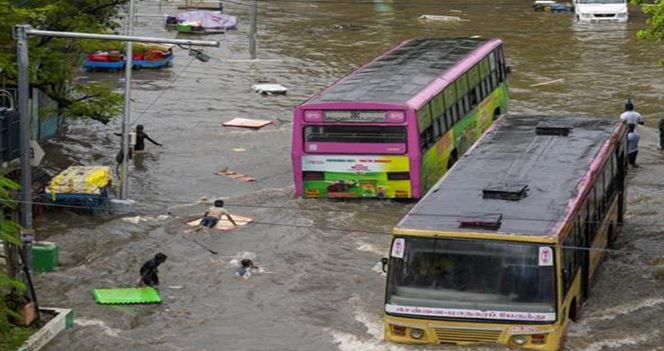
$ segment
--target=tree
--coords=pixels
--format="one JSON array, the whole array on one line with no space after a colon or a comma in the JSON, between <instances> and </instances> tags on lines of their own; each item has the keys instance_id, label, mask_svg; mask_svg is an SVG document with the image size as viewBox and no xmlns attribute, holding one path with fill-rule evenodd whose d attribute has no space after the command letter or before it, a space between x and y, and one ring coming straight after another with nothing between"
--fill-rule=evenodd
<instances>
[{"instance_id":1,"label":"tree","mask_svg":"<svg viewBox=\"0 0 664 351\"><path fill-rule=\"evenodd\" d=\"M38 89L55 101L62 112L69 117L88 117L106 123L121 112L122 95L117 93L108 85L72 82L77 70L80 65L82 55L96 49L107 49L112 46L117 47L122 44L86 40L46 37L30 38L30 65L29 70L30 86ZM28 24L38 29L56 31L71 31L97 33L109 33L119 27L116 16L118 6L126 4L129 0L0 0L0 75L15 82L17 75L16 45L12 35L14 24Z\"/></svg>"},{"instance_id":2,"label":"tree","mask_svg":"<svg viewBox=\"0 0 664 351\"><path fill-rule=\"evenodd\" d=\"M648 17L646 29L640 30L637 34L637 38L654 41L661 41L664 37L664 0L656 0L646 3L646 0L632 0L632 3L640 6L642 10ZM660 64L664 67L664 60L660 60Z\"/></svg>"},{"instance_id":3,"label":"tree","mask_svg":"<svg viewBox=\"0 0 664 351\"><path fill-rule=\"evenodd\" d=\"M10 323L10 317L17 318L17 314L8 307L5 299L12 291L23 291L25 288L23 284L9 276L6 272L5 267L0 267L0 349L11 346L4 343L21 343L26 334L21 332L16 332ZM11 192L20 189L17 183L0 176L0 241L14 245L19 245L20 241L18 237L19 229L18 224L13 221L5 219L4 212L8 210L10 211L15 208Z\"/></svg>"}]
</instances>

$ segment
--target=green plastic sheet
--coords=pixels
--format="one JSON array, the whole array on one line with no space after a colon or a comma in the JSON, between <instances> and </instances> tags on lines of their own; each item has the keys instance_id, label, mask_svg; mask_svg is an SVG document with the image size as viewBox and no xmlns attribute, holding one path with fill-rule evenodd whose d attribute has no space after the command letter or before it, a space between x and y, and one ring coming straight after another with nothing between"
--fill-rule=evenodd
<instances>
[{"instance_id":1,"label":"green plastic sheet","mask_svg":"<svg viewBox=\"0 0 664 351\"><path fill-rule=\"evenodd\" d=\"M161 299L157 290L151 287L146 287L142 288L131 288L109 289L93 289L93 294L95 301L99 304L138 304L161 303Z\"/></svg>"}]
</instances>

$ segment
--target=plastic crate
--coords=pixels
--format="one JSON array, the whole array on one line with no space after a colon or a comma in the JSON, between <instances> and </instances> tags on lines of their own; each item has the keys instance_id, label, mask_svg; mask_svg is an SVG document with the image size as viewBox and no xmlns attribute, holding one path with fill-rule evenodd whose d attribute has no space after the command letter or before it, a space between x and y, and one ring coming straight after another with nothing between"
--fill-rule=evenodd
<instances>
[{"instance_id":1,"label":"plastic crate","mask_svg":"<svg viewBox=\"0 0 664 351\"><path fill-rule=\"evenodd\" d=\"M36 272L49 272L53 271L58 264L58 260L59 250L58 246L52 242L35 242L32 247L33 261L33 270Z\"/></svg>"}]
</instances>

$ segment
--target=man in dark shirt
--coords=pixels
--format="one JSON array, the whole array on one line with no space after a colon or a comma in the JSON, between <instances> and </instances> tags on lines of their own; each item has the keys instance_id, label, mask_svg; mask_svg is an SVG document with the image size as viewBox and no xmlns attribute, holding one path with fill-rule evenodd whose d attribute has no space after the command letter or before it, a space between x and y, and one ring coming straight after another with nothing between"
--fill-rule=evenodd
<instances>
[{"instance_id":1,"label":"man in dark shirt","mask_svg":"<svg viewBox=\"0 0 664 351\"><path fill-rule=\"evenodd\" d=\"M136 140L132 149L130 145L130 154L132 150L136 152L143 152L145 148L145 141L146 139L155 145L160 146L163 145L150 138L144 131L144 125L137 125L135 133L136 135ZM117 136L122 136L122 133L113 133ZM121 163L123 161L118 160L118 163Z\"/></svg>"},{"instance_id":2,"label":"man in dark shirt","mask_svg":"<svg viewBox=\"0 0 664 351\"><path fill-rule=\"evenodd\" d=\"M158 271L157 267L166 260L167 256L162 253L157 253L153 259L151 259L144 263L140 269L141 280L141 284L143 284L150 287L159 285Z\"/></svg>"},{"instance_id":3,"label":"man in dark shirt","mask_svg":"<svg viewBox=\"0 0 664 351\"><path fill-rule=\"evenodd\" d=\"M137 125L136 128L136 142L134 146L134 151L139 152L144 151L145 147L145 141L146 139L155 145L159 146L163 145L159 143L152 139L144 132L144 128L143 125Z\"/></svg>"}]
</instances>

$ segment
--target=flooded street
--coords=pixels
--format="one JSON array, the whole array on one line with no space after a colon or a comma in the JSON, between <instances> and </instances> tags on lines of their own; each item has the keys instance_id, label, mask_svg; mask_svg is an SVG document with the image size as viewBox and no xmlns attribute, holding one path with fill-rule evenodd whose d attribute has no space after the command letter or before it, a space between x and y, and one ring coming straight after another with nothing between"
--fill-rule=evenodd
<instances>
[{"instance_id":1,"label":"flooded street","mask_svg":"<svg viewBox=\"0 0 664 351\"><path fill-rule=\"evenodd\" d=\"M417 37L451 37L476 35L503 38L508 62L512 67L510 112L618 117L628 95L652 127L663 114L664 70L659 65L664 49L660 44L635 40L636 32L646 21L637 9L631 7L629 24L576 24L571 14L535 13L526 0L406 1L259 1L258 61L248 62L250 0L224 1L225 13L239 17L238 30L196 39L221 40L221 48L204 49L212 58L207 64L194 60L178 47L172 69L133 72L132 122L145 125L146 133L165 146L147 145L147 153L130 166L130 198L137 201L138 217L96 217L56 211L35 219L38 239L56 242L60 248L60 266L56 272L36 276L40 305L73 308L77 325L56 338L45 350L425 350L420 348L382 342L384 281L378 262L387 252L392 228L412 205L407 203L370 201L346 202L294 199L290 154L292 107L402 40ZM654 132L643 130L637 186L629 187L629 215L622 236L600 273L580 323L570 326L566 350L662 350L664 315L664 274L653 265L664 250L662 219L664 158L656 149ZM70 121L66 137L47 145L46 169L59 170L71 164L115 166L115 155L120 149L120 118L105 126L96 122ZM132 286L137 281L139 266L159 251L170 257L160 269L162 305L95 305L91 289ZM223 197L230 213L256 218L251 224L231 232L187 233L186 218L203 213L208 205L198 201ZM165 30L160 17L146 16L138 18L135 35L185 38ZM232 262L246 252L266 271L247 280L235 277ZM275 120L279 122L256 131L222 127L221 123L237 117ZM264 80L287 86L288 95L264 96L253 92L250 86ZM137 1L138 14L176 13L174 4ZM122 85L121 74L81 72L81 79ZM256 178L257 182L247 183L214 174L224 167ZM423 14L457 16L461 21L419 21ZM471 350L499 348L439 346L434 350ZM219 252L211 255L201 244Z\"/></svg>"}]
</instances>

